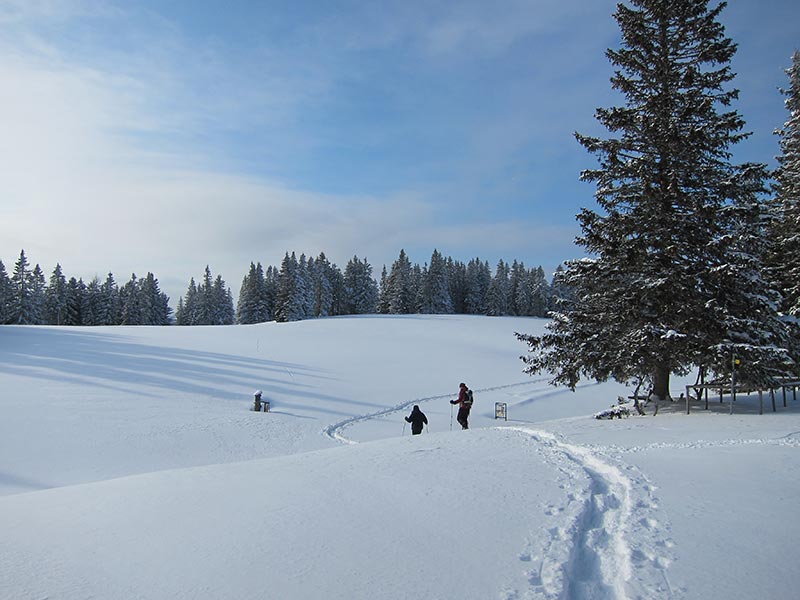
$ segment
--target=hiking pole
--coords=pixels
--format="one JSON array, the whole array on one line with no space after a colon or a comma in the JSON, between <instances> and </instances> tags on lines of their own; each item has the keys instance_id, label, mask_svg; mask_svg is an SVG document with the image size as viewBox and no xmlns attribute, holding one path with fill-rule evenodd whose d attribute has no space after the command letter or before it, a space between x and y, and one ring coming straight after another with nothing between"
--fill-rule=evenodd
<instances>
[{"instance_id":1,"label":"hiking pole","mask_svg":"<svg viewBox=\"0 0 800 600\"><path fill-rule=\"evenodd\" d=\"M453 405L451 402L451 407L450 426L450 431L452 431L453 421Z\"/></svg>"},{"instance_id":2,"label":"hiking pole","mask_svg":"<svg viewBox=\"0 0 800 600\"><path fill-rule=\"evenodd\" d=\"M403 431L402 436L404 436L404 434L406 426L406 422L404 422L403 425Z\"/></svg>"}]
</instances>

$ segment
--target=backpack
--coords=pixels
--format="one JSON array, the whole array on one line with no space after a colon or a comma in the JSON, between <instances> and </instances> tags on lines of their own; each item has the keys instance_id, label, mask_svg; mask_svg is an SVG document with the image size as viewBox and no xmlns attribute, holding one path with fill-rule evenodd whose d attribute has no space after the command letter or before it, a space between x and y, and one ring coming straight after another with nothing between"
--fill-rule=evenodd
<instances>
[{"instance_id":1,"label":"backpack","mask_svg":"<svg viewBox=\"0 0 800 600\"><path fill-rule=\"evenodd\" d=\"M473 393L471 389L467 389L466 397L464 401L464 405L470 408L472 408L471 407L473 403Z\"/></svg>"}]
</instances>

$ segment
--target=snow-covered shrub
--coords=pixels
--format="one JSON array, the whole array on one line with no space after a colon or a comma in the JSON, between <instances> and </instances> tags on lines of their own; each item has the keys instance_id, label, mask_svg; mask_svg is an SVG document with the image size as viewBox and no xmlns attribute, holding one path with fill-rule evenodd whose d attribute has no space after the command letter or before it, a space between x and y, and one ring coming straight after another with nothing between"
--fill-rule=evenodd
<instances>
[{"instance_id":1,"label":"snow-covered shrub","mask_svg":"<svg viewBox=\"0 0 800 600\"><path fill-rule=\"evenodd\" d=\"M611 406L610 408L595 414L594 419L610 419L628 417L630 416L631 412L628 405L629 404L625 399L619 396L616 404Z\"/></svg>"}]
</instances>

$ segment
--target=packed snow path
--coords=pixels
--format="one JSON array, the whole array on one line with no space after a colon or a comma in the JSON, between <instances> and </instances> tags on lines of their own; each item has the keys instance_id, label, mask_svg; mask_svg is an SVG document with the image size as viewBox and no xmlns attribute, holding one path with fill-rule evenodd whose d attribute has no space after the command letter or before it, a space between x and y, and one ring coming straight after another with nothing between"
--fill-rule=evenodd
<instances>
[{"instance_id":1,"label":"packed snow path","mask_svg":"<svg viewBox=\"0 0 800 600\"><path fill-rule=\"evenodd\" d=\"M455 398L456 394L451 393L414 399L409 401L405 401L393 406L371 413L350 417L330 425L323 429L322 434L332 439L345 444L353 444L358 443L342 434L345 429L359 423L401 412L406 411L415 404L423 404L438 400L450 400ZM485 393L536 385L537 386L549 379L545 377L531 379L525 382L491 387L473 390L479 396ZM531 398L527 398L522 402L529 402Z\"/></svg>"},{"instance_id":2,"label":"packed snow path","mask_svg":"<svg viewBox=\"0 0 800 600\"><path fill-rule=\"evenodd\" d=\"M562 474L557 483L566 493L566 504L547 509L552 514L561 516L560 525L550 528L545 539L534 543L522 554L533 564L527 575L532 587L528 590L534 598L577 598L615 600L677 597L671 590L666 570L672 559L668 551L673 545L660 524L653 487L634 467L614 464L594 450L565 442L549 432L520 427L512 427L539 445L542 458L556 467ZM510 595L509 600L520 596Z\"/></svg>"}]
</instances>

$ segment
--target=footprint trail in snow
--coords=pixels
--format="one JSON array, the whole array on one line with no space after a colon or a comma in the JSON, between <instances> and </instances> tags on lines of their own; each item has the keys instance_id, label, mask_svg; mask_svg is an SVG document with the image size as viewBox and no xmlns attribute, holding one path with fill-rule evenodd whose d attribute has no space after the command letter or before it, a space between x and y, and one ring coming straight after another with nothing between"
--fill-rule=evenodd
<instances>
[{"instance_id":1,"label":"footprint trail in snow","mask_svg":"<svg viewBox=\"0 0 800 600\"><path fill-rule=\"evenodd\" d=\"M660 522L653 487L639 471L631 466L613 463L595 450L565 442L552 433L526 428L507 428L528 436L536 443L544 460L556 467L561 474L559 485L565 492L566 505L545 507L546 514L553 517L554 523L544 535L534 531L531 541L518 558L525 564L528 587L524 592L506 590L504 600L531 598L551 600L572 598L614 600L678 597L669 584L667 569L672 559L671 554L672 543L668 537L668 530Z\"/></svg>"},{"instance_id":2,"label":"footprint trail in snow","mask_svg":"<svg viewBox=\"0 0 800 600\"><path fill-rule=\"evenodd\" d=\"M519 432L529 437L544 460L555 467L562 474L558 484L564 492L564 506L545 506L545 513L553 518L553 525L545 533L532 531L531 540L517 558L524 564L526 587L522 591L509 588L501 592L500 600L566 600L578 598L589 600L641 600L653 598L678 599L682 595L671 587L666 573L673 555L668 526L662 523L654 493L655 489L636 468L623 463L618 456L613 459L602 450L619 450L587 447L569 443L550 433L528 427L498 427ZM374 413L351 417L326 427L321 433L343 444L358 444L343 434L345 429L357 423L405 410L415 404L452 397L446 394L407 401ZM515 384L476 391L480 392L521 385Z\"/></svg>"}]
</instances>

